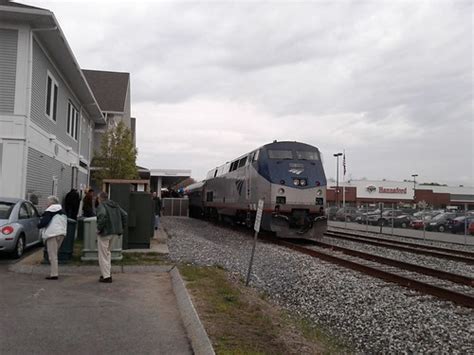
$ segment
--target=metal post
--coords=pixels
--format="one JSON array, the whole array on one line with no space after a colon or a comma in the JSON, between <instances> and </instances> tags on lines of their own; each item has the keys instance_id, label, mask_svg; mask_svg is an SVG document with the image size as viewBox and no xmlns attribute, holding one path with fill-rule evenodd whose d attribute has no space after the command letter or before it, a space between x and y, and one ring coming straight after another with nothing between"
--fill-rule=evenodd
<instances>
[{"instance_id":1,"label":"metal post","mask_svg":"<svg viewBox=\"0 0 474 355\"><path fill-rule=\"evenodd\" d=\"M392 202L392 211L391 222L392 220L391 227L392 227L391 231L392 237L394 234L394 205Z\"/></svg>"},{"instance_id":2,"label":"metal post","mask_svg":"<svg viewBox=\"0 0 474 355\"><path fill-rule=\"evenodd\" d=\"M467 212L468 207L467 203L465 203L464 208L465 213L464 226L464 244L467 245L467 231L468 227Z\"/></svg>"},{"instance_id":3,"label":"metal post","mask_svg":"<svg viewBox=\"0 0 474 355\"><path fill-rule=\"evenodd\" d=\"M254 257L256 246L257 241L258 233L256 230L254 234L254 239L253 244L251 256L249 267L246 282L246 286L248 286L250 281L251 273L251 271L253 264Z\"/></svg>"},{"instance_id":4,"label":"metal post","mask_svg":"<svg viewBox=\"0 0 474 355\"><path fill-rule=\"evenodd\" d=\"M339 200L339 156L343 155L341 154L343 153L337 153L332 155L335 157L336 157L336 204L338 208L340 207Z\"/></svg>"},{"instance_id":5,"label":"metal post","mask_svg":"<svg viewBox=\"0 0 474 355\"><path fill-rule=\"evenodd\" d=\"M380 212L380 219L382 219L383 211L383 203L381 203L379 204ZM379 234L382 234L383 227L383 221L381 221L382 223L380 223L380 229Z\"/></svg>"},{"instance_id":6,"label":"metal post","mask_svg":"<svg viewBox=\"0 0 474 355\"><path fill-rule=\"evenodd\" d=\"M426 206L424 206L423 209L422 219L423 229L423 240L426 240L426 234L425 217L425 212Z\"/></svg>"},{"instance_id":7,"label":"metal post","mask_svg":"<svg viewBox=\"0 0 474 355\"><path fill-rule=\"evenodd\" d=\"M169 199L171 200L171 216L174 216L174 198Z\"/></svg>"},{"instance_id":8,"label":"metal post","mask_svg":"<svg viewBox=\"0 0 474 355\"><path fill-rule=\"evenodd\" d=\"M367 202L366 209L366 233L368 236L368 223L369 219L368 221L369 213L369 205Z\"/></svg>"}]
</instances>

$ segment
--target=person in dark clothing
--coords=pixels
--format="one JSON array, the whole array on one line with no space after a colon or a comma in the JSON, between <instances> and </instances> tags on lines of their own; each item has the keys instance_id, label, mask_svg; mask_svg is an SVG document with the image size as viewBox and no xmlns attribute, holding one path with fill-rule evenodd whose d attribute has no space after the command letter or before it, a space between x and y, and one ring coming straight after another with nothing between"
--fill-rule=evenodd
<instances>
[{"instance_id":1,"label":"person in dark clothing","mask_svg":"<svg viewBox=\"0 0 474 355\"><path fill-rule=\"evenodd\" d=\"M157 230L159 226L159 221L161 214L162 207L162 203L160 197L158 197L157 192L153 192L152 197L154 206L155 223L154 228L155 226L155 230Z\"/></svg>"},{"instance_id":2,"label":"person in dark clothing","mask_svg":"<svg viewBox=\"0 0 474 355\"><path fill-rule=\"evenodd\" d=\"M93 217L95 216L94 205L94 191L93 189L89 189L86 194L83 200L83 217Z\"/></svg>"},{"instance_id":3,"label":"person in dark clothing","mask_svg":"<svg viewBox=\"0 0 474 355\"><path fill-rule=\"evenodd\" d=\"M108 283L112 283L111 270L111 251L113 240L124 233L123 231L127 222L127 213L115 202L108 199L107 193L101 192L98 197L99 199L99 205L97 209L97 232L98 254L98 258L101 274L98 282Z\"/></svg>"},{"instance_id":4,"label":"person in dark clothing","mask_svg":"<svg viewBox=\"0 0 474 355\"><path fill-rule=\"evenodd\" d=\"M80 196L77 190L73 188L66 194L65 199L65 208L67 217L72 219L77 220L78 211L79 211L80 200Z\"/></svg>"}]
</instances>

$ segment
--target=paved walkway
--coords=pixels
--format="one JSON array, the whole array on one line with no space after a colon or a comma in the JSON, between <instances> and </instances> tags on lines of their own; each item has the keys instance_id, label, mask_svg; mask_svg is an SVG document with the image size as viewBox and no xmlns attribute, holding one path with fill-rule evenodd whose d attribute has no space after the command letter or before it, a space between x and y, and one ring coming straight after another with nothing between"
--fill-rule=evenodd
<instances>
[{"instance_id":1,"label":"paved walkway","mask_svg":"<svg viewBox=\"0 0 474 355\"><path fill-rule=\"evenodd\" d=\"M119 274L113 275L114 281L111 285L98 283L96 274L80 274L60 277L58 281L44 280L44 275L30 275L7 272L3 266L0 270L0 283L1 287L0 312L2 320L0 324L0 353L5 354L118 354L188 354L192 352L178 309L172 287L170 273Z\"/></svg>"},{"instance_id":2,"label":"paved walkway","mask_svg":"<svg viewBox=\"0 0 474 355\"><path fill-rule=\"evenodd\" d=\"M189 318L191 312L186 309L186 293L184 285L176 295L176 273L169 273L172 266L137 266L113 267L113 284L98 283L99 266L60 266L60 276L58 281L44 280L49 271L49 266L37 264L42 257L42 248L38 248L18 263L0 263L0 354L7 354L174 354L193 354L189 333L193 333L195 328L190 328L188 319L185 327L183 320L183 312ZM166 234L161 231L155 234L151 252L168 253L166 242ZM191 334L194 346L197 338Z\"/></svg>"}]
</instances>

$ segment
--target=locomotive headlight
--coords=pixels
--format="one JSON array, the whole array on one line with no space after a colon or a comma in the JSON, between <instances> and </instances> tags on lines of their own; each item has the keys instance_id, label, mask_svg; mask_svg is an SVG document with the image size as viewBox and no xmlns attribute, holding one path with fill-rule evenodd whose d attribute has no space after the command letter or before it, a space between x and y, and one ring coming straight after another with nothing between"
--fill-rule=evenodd
<instances>
[{"instance_id":1,"label":"locomotive headlight","mask_svg":"<svg viewBox=\"0 0 474 355\"><path fill-rule=\"evenodd\" d=\"M299 186L300 182L299 179L295 179L294 178L293 183L295 186Z\"/></svg>"},{"instance_id":2,"label":"locomotive headlight","mask_svg":"<svg viewBox=\"0 0 474 355\"><path fill-rule=\"evenodd\" d=\"M300 186L306 186L307 184L307 183L306 179L300 179Z\"/></svg>"},{"instance_id":3,"label":"locomotive headlight","mask_svg":"<svg viewBox=\"0 0 474 355\"><path fill-rule=\"evenodd\" d=\"M316 194L317 196L321 196L322 194L322 190L318 189L320 190L317 190Z\"/></svg>"},{"instance_id":4,"label":"locomotive headlight","mask_svg":"<svg viewBox=\"0 0 474 355\"><path fill-rule=\"evenodd\" d=\"M285 193L285 189L281 188L278 190L278 194L282 195L283 194Z\"/></svg>"}]
</instances>

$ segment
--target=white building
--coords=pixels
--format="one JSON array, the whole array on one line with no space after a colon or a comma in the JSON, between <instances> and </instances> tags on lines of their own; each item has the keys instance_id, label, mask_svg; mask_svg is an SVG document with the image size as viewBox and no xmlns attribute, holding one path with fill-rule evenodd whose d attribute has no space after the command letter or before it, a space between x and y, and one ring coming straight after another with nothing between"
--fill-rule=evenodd
<instances>
[{"instance_id":1,"label":"white building","mask_svg":"<svg viewBox=\"0 0 474 355\"><path fill-rule=\"evenodd\" d=\"M44 206L47 196L54 194L61 197L73 187L77 188L88 185L90 164L92 157L92 135L94 127L106 123L100 108L81 70L53 13L47 10L1 0L0 5L0 196L13 197L37 197L40 207Z\"/></svg>"}]
</instances>

